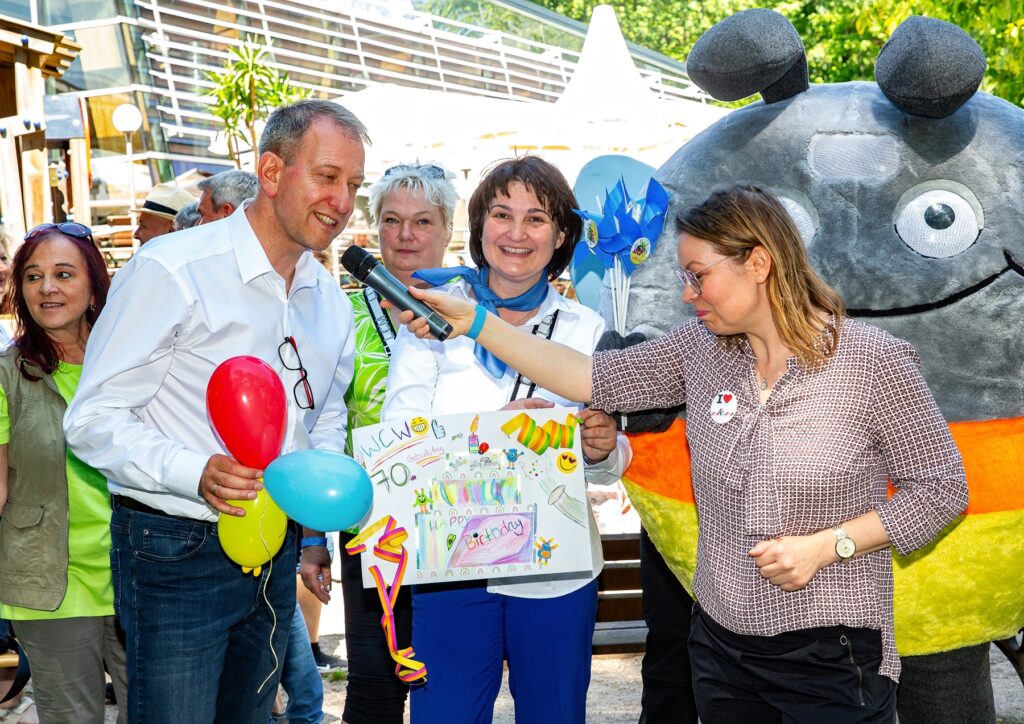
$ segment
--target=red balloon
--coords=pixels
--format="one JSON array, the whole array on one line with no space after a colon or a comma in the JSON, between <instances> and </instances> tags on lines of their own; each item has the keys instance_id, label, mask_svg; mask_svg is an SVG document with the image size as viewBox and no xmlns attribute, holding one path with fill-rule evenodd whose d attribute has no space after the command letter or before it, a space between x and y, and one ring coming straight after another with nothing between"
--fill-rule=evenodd
<instances>
[{"instance_id":1,"label":"red balloon","mask_svg":"<svg viewBox=\"0 0 1024 724\"><path fill-rule=\"evenodd\" d=\"M285 390L277 373L263 360L250 356L238 356L226 360L217 367L209 381L206 396L208 413L214 428L227 449L236 460L245 466L262 470L279 455L284 440L287 417Z\"/></svg>"}]
</instances>

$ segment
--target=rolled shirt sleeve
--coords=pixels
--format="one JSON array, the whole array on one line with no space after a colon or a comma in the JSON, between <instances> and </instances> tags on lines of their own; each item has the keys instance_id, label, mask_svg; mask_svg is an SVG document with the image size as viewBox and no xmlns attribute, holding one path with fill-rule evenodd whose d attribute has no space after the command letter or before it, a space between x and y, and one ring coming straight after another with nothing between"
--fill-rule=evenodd
<instances>
[{"instance_id":1,"label":"rolled shirt sleeve","mask_svg":"<svg viewBox=\"0 0 1024 724\"><path fill-rule=\"evenodd\" d=\"M878 512L895 550L904 555L928 543L942 529L964 511L968 502L968 491L962 460L948 427L919 370L920 360L911 346L902 340L891 338L882 350L874 373L873 394L878 443L883 455L891 481L899 491L878 508Z\"/></svg>"}]
</instances>

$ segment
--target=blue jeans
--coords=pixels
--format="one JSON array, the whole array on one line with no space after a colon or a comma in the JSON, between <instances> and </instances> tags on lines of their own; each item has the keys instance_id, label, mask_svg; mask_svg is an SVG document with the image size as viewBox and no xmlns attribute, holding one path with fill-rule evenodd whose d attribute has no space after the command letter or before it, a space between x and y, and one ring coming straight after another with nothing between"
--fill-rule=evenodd
<instances>
[{"instance_id":1,"label":"blue jeans","mask_svg":"<svg viewBox=\"0 0 1024 724\"><path fill-rule=\"evenodd\" d=\"M281 684L288 695L286 714L289 724L320 724L322 720L323 690L323 683L312 652L307 630L300 607L296 604L288 635L288 646L282 669Z\"/></svg>"},{"instance_id":2,"label":"blue jeans","mask_svg":"<svg viewBox=\"0 0 1024 724\"><path fill-rule=\"evenodd\" d=\"M597 580L565 595L546 599L528 599L489 593L483 585L440 589L424 586L413 588L413 645L417 659L424 662L428 671L426 684L411 687L410 702L412 724L490 724L493 718L493 706L501 685L503 658L507 662L517 724L584 724L586 720L586 698L590 680L592 644L597 605Z\"/></svg>"},{"instance_id":3,"label":"blue jeans","mask_svg":"<svg viewBox=\"0 0 1024 724\"><path fill-rule=\"evenodd\" d=\"M131 724L262 724L268 721L281 673L295 601L294 563L297 543L290 527L282 549L256 579L227 558L219 543L216 524L128 509L113 496L111 566L115 591L115 608L125 633L128 670L128 713Z\"/></svg>"}]
</instances>

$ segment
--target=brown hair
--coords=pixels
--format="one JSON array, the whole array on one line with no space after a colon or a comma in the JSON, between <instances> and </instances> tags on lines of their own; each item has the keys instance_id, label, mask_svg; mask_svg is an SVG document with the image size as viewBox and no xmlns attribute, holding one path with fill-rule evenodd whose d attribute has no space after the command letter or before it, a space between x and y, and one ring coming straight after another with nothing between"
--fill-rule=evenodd
<instances>
[{"instance_id":1,"label":"brown hair","mask_svg":"<svg viewBox=\"0 0 1024 724\"><path fill-rule=\"evenodd\" d=\"M85 272L89 280L93 302L84 314L90 329L104 307L110 282L105 263L91 236L80 238L54 230L36 235L31 235L18 249L14 257L8 284L4 297L4 305L12 311L15 324L14 344L22 358L19 365L22 376L31 381L40 379L26 370L25 361L34 364L47 374L52 374L58 367L61 357L61 349L31 315L23 290L25 268L36 249L47 240L59 237L67 240L79 249L85 261Z\"/></svg>"},{"instance_id":2,"label":"brown hair","mask_svg":"<svg viewBox=\"0 0 1024 724\"><path fill-rule=\"evenodd\" d=\"M770 193L756 186L737 185L714 192L705 202L679 215L676 220L677 230L709 243L721 254L735 260L745 260L756 247L761 246L772 260L767 282L767 292L774 324L782 341L805 364L814 365L822 363L835 350L839 340L839 321L846 311L841 297L819 277L810 264L800 233L783 205ZM834 315L835 321L823 337L817 315L820 310Z\"/></svg>"},{"instance_id":3,"label":"brown hair","mask_svg":"<svg viewBox=\"0 0 1024 724\"><path fill-rule=\"evenodd\" d=\"M575 196L564 176L554 165L537 156L525 156L520 158L501 161L491 168L471 196L468 207L470 237L469 248L474 263L480 268L488 266L483 254L482 234L484 223L493 200L500 195L508 196L509 185L517 182L522 184L536 196L564 236L564 243L556 249L547 267L548 279L553 281L567 268L572 258L574 248L582 233L582 219L572 210L578 205Z\"/></svg>"}]
</instances>

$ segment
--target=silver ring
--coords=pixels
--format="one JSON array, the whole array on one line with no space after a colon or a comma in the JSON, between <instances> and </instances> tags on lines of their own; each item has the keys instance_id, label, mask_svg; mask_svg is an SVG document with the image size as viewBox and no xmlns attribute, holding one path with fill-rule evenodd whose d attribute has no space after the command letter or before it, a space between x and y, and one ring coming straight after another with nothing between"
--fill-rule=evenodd
<instances>
[{"instance_id":1,"label":"silver ring","mask_svg":"<svg viewBox=\"0 0 1024 724\"><path fill-rule=\"evenodd\" d=\"M214 497L219 497L218 492L217 492L219 488L219 484L214 484L212 487L212 493L216 496Z\"/></svg>"}]
</instances>

